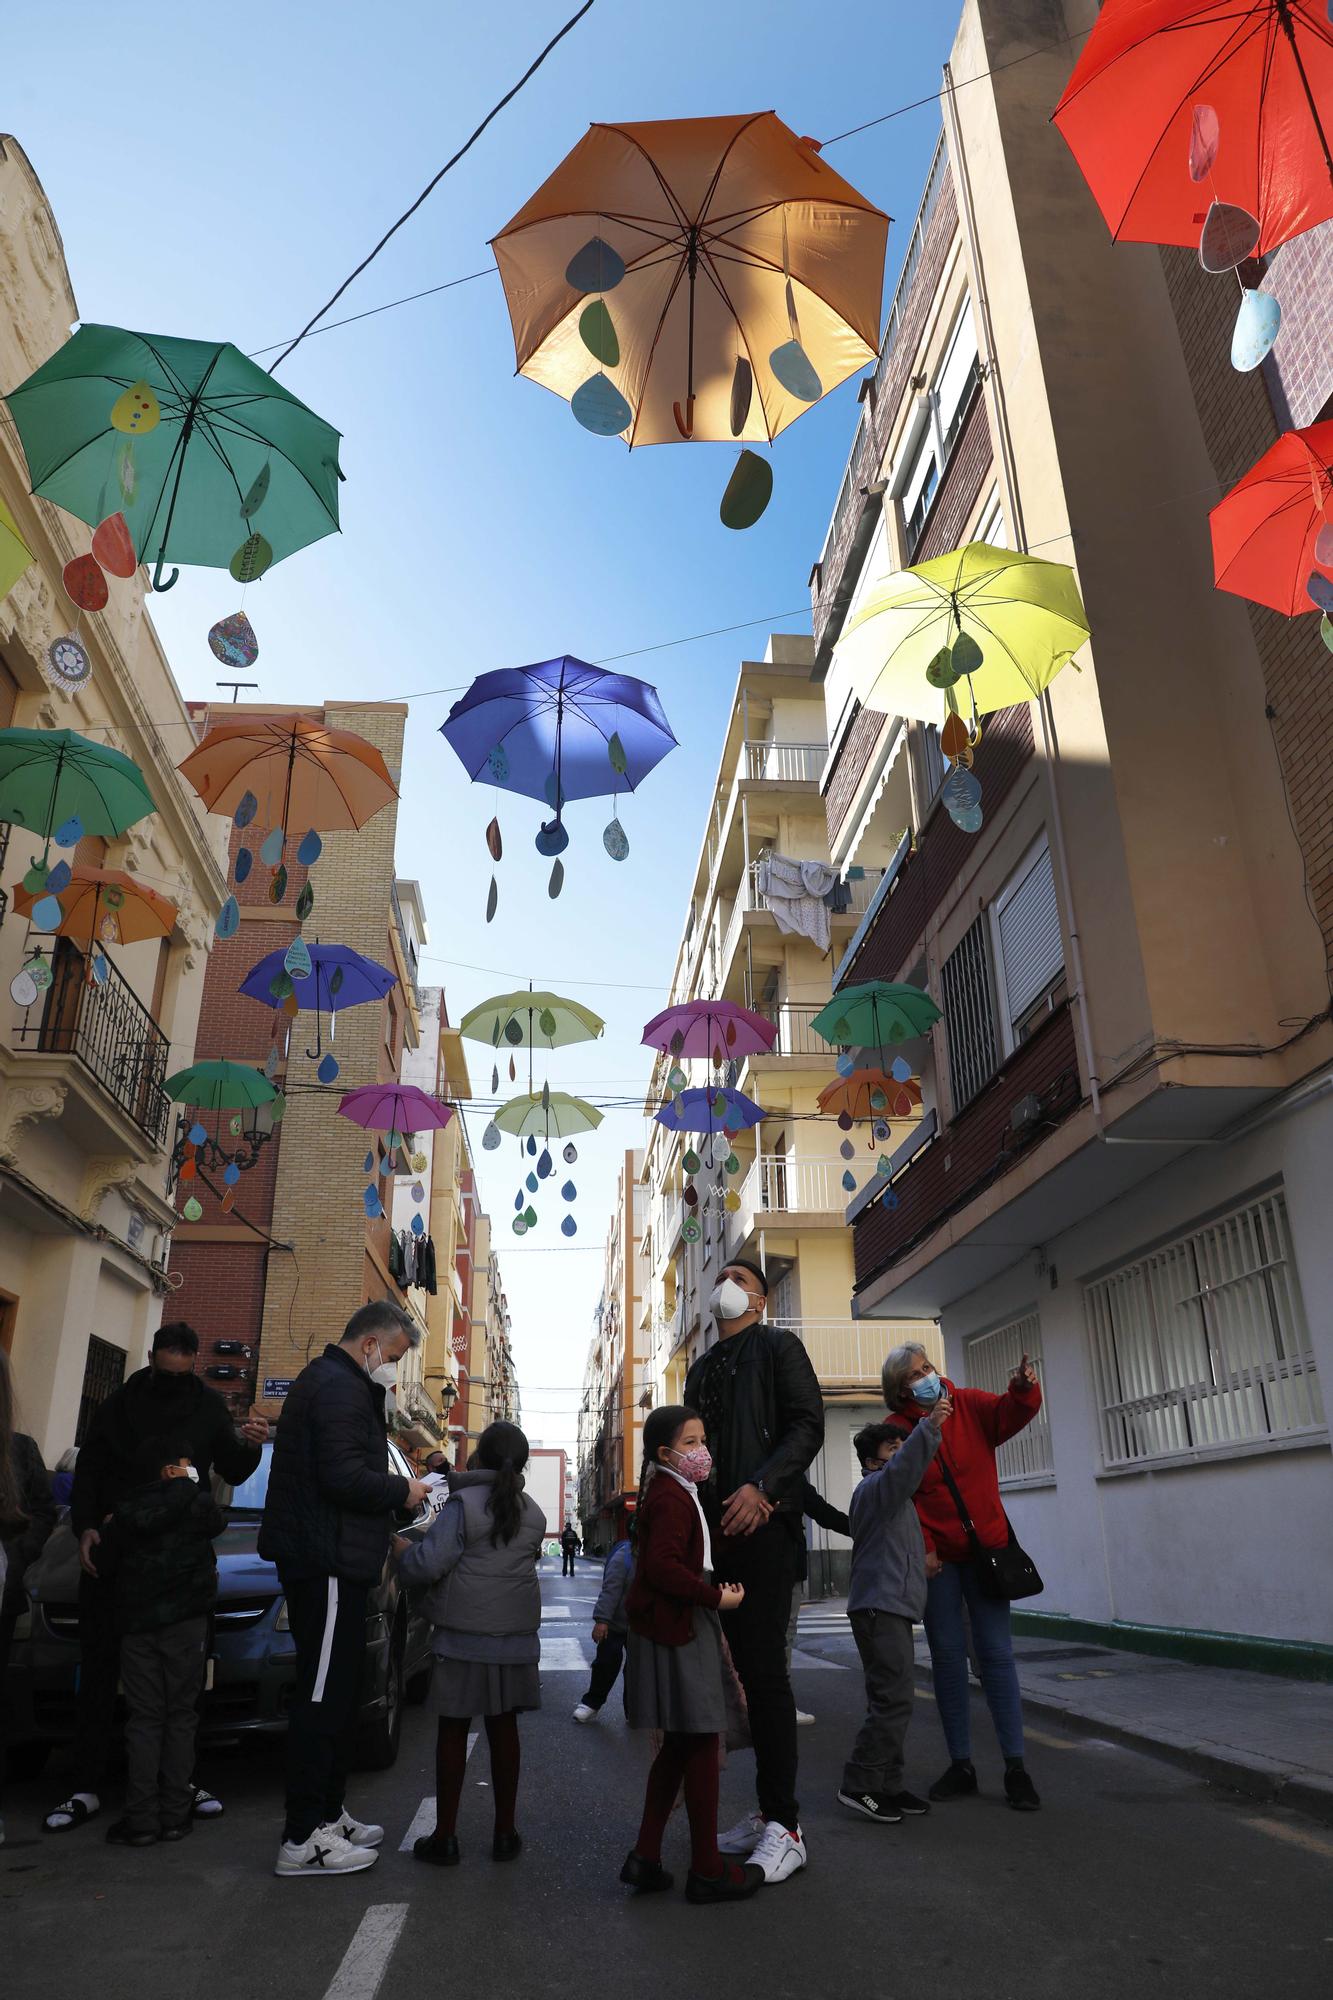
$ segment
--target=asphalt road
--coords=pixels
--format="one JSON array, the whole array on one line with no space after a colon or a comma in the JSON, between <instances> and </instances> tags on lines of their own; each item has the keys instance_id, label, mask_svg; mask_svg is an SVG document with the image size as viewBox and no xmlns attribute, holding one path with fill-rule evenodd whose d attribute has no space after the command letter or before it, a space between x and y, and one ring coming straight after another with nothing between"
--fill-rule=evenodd
<instances>
[{"instance_id":1,"label":"asphalt road","mask_svg":"<svg viewBox=\"0 0 1333 2000\"><path fill-rule=\"evenodd\" d=\"M471 1755L460 1828L465 1860L456 1872L422 1868L398 1844L432 1822L433 1719L409 1709L397 1767L357 1779L351 1804L388 1829L379 1864L352 1879L286 1882L271 1875L280 1826L281 1746L217 1750L201 1773L227 1802L226 1817L173 1848L110 1850L101 1838L110 1810L76 1835L41 1833L40 1816L60 1795L64 1766L6 1793L7 1846L0 1848L0 1990L8 2000L47 2000L56 1989L119 2000L358 2000L455 1991L559 1999L605 1991L623 1999L718 1993L730 2000L846 1995L848 2000L1141 2000L1141 1996L1309 2000L1333 1990L1333 1835L1298 1816L1215 1791L1171 1767L1116 1747L1034 1730L1028 1756L1045 1808L1026 1817L1006 1809L983 1710L976 1731L983 1796L886 1829L855 1820L833 1797L861 1707L854 1649L843 1625L811 1607L803 1620L796 1693L818 1721L801 1732L803 1820L811 1857L807 1871L739 1908L694 1909L678 1894L634 1900L615 1880L637 1826L647 1748L626 1731L617 1691L598 1725L574 1726L597 1570L583 1561L572 1583L544 1564L543 1712L523 1719L524 1775L519 1814L527 1851L512 1867L490 1862L485 1738ZM921 1698L909 1745L908 1783L923 1791L944 1761L931 1701ZM723 1824L749 1807L753 1759L738 1754L723 1777ZM667 1858L684 1886L684 1825L670 1829Z\"/></svg>"}]
</instances>

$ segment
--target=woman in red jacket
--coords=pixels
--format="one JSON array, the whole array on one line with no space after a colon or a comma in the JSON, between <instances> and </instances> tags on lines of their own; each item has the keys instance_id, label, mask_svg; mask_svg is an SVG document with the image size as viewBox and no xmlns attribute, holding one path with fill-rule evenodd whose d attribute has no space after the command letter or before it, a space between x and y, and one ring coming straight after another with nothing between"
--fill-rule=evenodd
<instances>
[{"instance_id":1,"label":"woman in red jacket","mask_svg":"<svg viewBox=\"0 0 1333 2000\"><path fill-rule=\"evenodd\" d=\"M653 1409L643 1425L643 1467L636 1520L636 1571L625 1600L630 1625L624 1702L630 1727L663 1731L662 1746L650 1770L639 1836L621 1871L620 1880L638 1891L669 1890L673 1878L661 1865L662 1837L682 1782L691 1838L691 1864L686 1886L687 1900L701 1904L744 1899L764 1884L762 1869L724 1861L717 1844L719 1737L726 1725L718 1610L738 1607L745 1593L740 1585L713 1583L709 1530L696 1489L712 1470L703 1423L694 1411L681 1405Z\"/></svg>"},{"instance_id":2,"label":"woman in red jacket","mask_svg":"<svg viewBox=\"0 0 1333 2000\"><path fill-rule=\"evenodd\" d=\"M963 1521L940 1467L948 1466L983 1548L1003 1548L1009 1541L1009 1526L1000 1496L995 1457L998 1447L1032 1421L1041 1406L1041 1389L1026 1353L1003 1395L957 1386L939 1376L922 1346L911 1342L891 1349L882 1369L883 1394L890 1414L912 1425L924 1418L943 1392L954 1402L946 1441L922 1478L914 1498L925 1539L928 1588L925 1621L937 1707L952 1762L930 1790L931 1801L947 1801L977 1792L977 1777L971 1758L969 1668L965 1614L970 1621L982 1685L1005 1762L1005 1792L1008 1803L1018 1810L1036 1810L1041 1802L1025 1765L1021 1698L1013 1656L1009 1603L981 1594Z\"/></svg>"}]
</instances>

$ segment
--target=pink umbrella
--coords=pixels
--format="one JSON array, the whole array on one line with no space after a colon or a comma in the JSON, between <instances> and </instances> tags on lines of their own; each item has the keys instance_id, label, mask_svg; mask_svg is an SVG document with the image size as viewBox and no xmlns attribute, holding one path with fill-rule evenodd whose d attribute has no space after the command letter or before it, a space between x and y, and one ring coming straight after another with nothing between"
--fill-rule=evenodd
<instances>
[{"instance_id":1,"label":"pink umbrella","mask_svg":"<svg viewBox=\"0 0 1333 2000\"><path fill-rule=\"evenodd\" d=\"M364 1129L403 1134L442 1128L453 1115L453 1107L414 1086L395 1083L387 1083L361 1087L343 1094L337 1112Z\"/></svg>"},{"instance_id":2,"label":"pink umbrella","mask_svg":"<svg viewBox=\"0 0 1333 2000\"><path fill-rule=\"evenodd\" d=\"M710 1058L714 1064L772 1050L777 1034L776 1024L739 1004L723 1000L698 1000L669 1007L644 1026L642 1042L671 1055Z\"/></svg>"}]
</instances>

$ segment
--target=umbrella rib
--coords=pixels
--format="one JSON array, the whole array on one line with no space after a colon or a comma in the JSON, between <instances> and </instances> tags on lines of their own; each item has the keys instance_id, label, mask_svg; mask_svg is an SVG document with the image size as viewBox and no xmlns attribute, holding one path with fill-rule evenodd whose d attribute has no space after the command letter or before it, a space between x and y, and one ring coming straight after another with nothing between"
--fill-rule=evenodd
<instances>
[{"instance_id":1,"label":"umbrella rib","mask_svg":"<svg viewBox=\"0 0 1333 2000\"><path fill-rule=\"evenodd\" d=\"M661 310L650 344L643 379L644 388L640 395L638 408L634 411L634 419L627 448L632 449L639 425L649 377L668 313L680 287L685 268L683 258L679 263Z\"/></svg>"},{"instance_id":2,"label":"umbrella rib","mask_svg":"<svg viewBox=\"0 0 1333 2000\"><path fill-rule=\"evenodd\" d=\"M701 261L705 274L716 289L730 314L749 363L754 381L760 380L757 360L741 318L716 268L711 248L701 246ZM771 450L775 436L760 390L759 405L764 424L766 441Z\"/></svg>"},{"instance_id":3,"label":"umbrella rib","mask_svg":"<svg viewBox=\"0 0 1333 2000\"><path fill-rule=\"evenodd\" d=\"M697 224L701 229L714 195L719 185L731 152L744 134L766 114L757 112L746 118L736 129L727 142L719 159L697 218Z\"/></svg>"},{"instance_id":4,"label":"umbrella rib","mask_svg":"<svg viewBox=\"0 0 1333 2000\"><path fill-rule=\"evenodd\" d=\"M681 205L657 164L640 141L624 128L617 125L609 125L603 129L612 130L642 155L677 219L682 230L688 231L690 223Z\"/></svg>"},{"instance_id":5,"label":"umbrella rib","mask_svg":"<svg viewBox=\"0 0 1333 2000\"><path fill-rule=\"evenodd\" d=\"M179 453L180 457L180 470L176 473L175 492L179 487L185 468L185 455L188 445L189 427L187 418L182 424L173 445L155 503L144 529L143 544L145 556L151 547L158 517ZM220 345L202 378L198 390L191 393L196 409L209 379L223 351ZM165 545L159 548L159 560L166 558ZM144 341L152 353L151 343ZM169 509L168 522L170 526L171 513Z\"/></svg>"}]
</instances>

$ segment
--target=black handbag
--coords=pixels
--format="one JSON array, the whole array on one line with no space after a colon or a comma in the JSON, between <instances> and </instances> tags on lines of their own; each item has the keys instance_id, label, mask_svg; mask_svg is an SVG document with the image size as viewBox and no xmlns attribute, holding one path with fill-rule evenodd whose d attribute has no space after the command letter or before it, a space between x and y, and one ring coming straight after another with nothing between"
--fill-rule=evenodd
<instances>
[{"instance_id":1,"label":"black handbag","mask_svg":"<svg viewBox=\"0 0 1333 2000\"><path fill-rule=\"evenodd\" d=\"M1044 1591L1044 1583L1033 1561L1022 1548L1006 1515L1009 1539L1007 1545L1000 1549L986 1549L981 1543L966 1507L961 1493L948 1467L940 1456L939 1468L960 1516L971 1548L971 1561L982 1595L994 1600L1011 1601L1036 1595Z\"/></svg>"}]
</instances>

